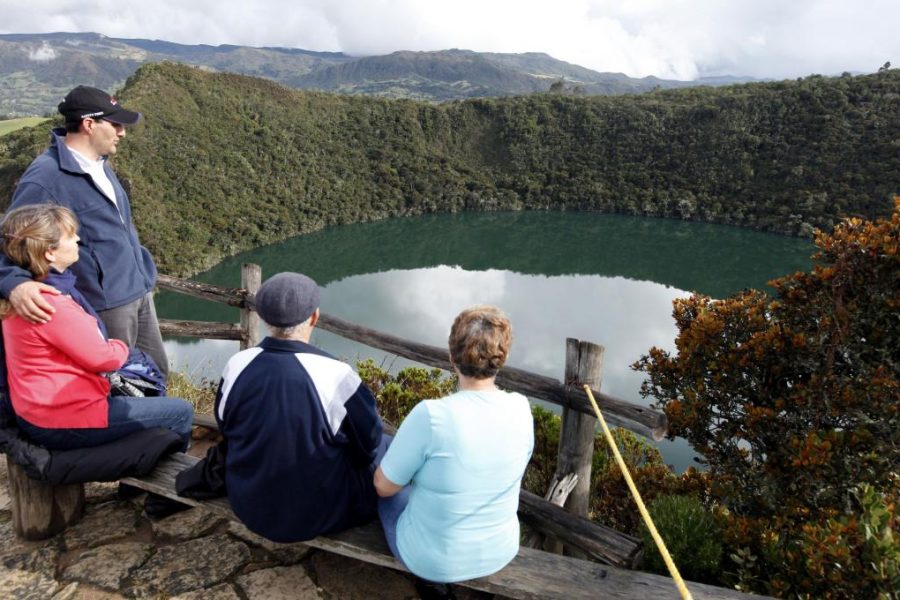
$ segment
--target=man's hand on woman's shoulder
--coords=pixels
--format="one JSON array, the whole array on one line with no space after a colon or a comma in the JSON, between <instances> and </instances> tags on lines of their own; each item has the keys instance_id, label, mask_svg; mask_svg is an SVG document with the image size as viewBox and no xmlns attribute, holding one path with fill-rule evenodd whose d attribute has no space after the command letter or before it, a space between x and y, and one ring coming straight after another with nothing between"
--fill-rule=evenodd
<instances>
[{"instance_id":1,"label":"man's hand on woman's shoulder","mask_svg":"<svg viewBox=\"0 0 900 600\"><path fill-rule=\"evenodd\" d=\"M37 281L28 281L20 284L13 289L8 299L16 313L29 322L39 324L49 322L55 309L43 296L44 292L59 295L60 293L56 288Z\"/></svg>"}]
</instances>

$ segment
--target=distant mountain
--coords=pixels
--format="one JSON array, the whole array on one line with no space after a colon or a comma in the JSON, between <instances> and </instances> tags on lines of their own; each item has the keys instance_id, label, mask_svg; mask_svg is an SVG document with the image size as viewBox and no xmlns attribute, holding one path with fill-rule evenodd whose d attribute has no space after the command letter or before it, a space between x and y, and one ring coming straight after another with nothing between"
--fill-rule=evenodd
<instances>
[{"instance_id":1,"label":"distant mountain","mask_svg":"<svg viewBox=\"0 0 900 600\"><path fill-rule=\"evenodd\" d=\"M109 38L97 33L51 33L47 34L0 34L0 115L39 115L54 111L62 96L75 85L87 84L111 91L122 87L127 79L142 64L167 60L211 68L217 71L233 72L269 78L290 85L289 81L320 67L352 59L341 54L274 48L253 48L236 46L185 45L155 40Z\"/></svg>"},{"instance_id":2,"label":"distant mountain","mask_svg":"<svg viewBox=\"0 0 900 600\"><path fill-rule=\"evenodd\" d=\"M0 115L20 116L45 114L53 111L64 94L77 84L87 84L112 91L121 87L138 66L148 62L173 61L229 72L267 78L293 88L441 101L465 98L520 95L548 91L554 82L565 93L592 94L641 93L652 89L742 82L750 79L732 78L694 82L664 80L652 77L637 79L614 73L601 73L555 59L544 53L505 54L476 52L456 49L432 52L396 52L389 55L357 58L338 53L317 52L298 49L234 46L187 45L157 40L111 38L97 33L49 33L45 34L0 34Z\"/></svg>"},{"instance_id":3,"label":"distant mountain","mask_svg":"<svg viewBox=\"0 0 900 600\"><path fill-rule=\"evenodd\" d=\"M603 94L639 93L655 89L692 86L698 83L664 80L652 77L637 79L614 73L602 73L555 59L543 53L505 54L454 49L445 51L422 52L402 51L383 56L367 57L318 68L290 82L293 87L394 97L411 97L429 100L448 100L477 97L497 97L545 92L556 82L562 82L568 92L592 95Z\"/></svg>"}]
</instances>

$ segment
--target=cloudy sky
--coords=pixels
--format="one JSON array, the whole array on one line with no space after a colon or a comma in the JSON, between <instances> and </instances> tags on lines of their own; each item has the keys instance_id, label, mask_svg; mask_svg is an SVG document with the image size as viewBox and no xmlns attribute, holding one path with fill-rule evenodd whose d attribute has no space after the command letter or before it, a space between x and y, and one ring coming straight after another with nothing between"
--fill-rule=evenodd
<instances>
[{"instance_id":1,"label":"cloudy sky","mask_svg":"<svg viewBox=\"0 0 900 600\"><path fill-rule=\"evenodd\" d=\"M1 33L33 33L57 31L92 31L115 37L149 38L192 44L278 46L361 55L385 54L398 50L435 50L453 48L501 52L537 51L596 70L681 79L726 74L760 77L795 77L813 73L872 72L889 60L900 65L900 3L896 0L257 0L253 2L230 0L82 0L31 0L27 2L2 1Z\"/></svg>"}]
</instances>

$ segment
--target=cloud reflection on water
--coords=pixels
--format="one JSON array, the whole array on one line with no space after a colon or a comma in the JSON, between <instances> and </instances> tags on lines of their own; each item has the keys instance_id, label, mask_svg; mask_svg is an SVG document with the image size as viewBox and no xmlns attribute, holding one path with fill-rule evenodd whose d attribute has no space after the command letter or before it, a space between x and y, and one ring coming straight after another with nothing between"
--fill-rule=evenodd
<instances>
[{"instance_id":1,"label":"cloud reflection on water","mask_svg":"<svg viewBox=\"0 0 900 600\"><path fill-rule=\"evenodd\" d=\"M322 307L327 313L408 339L443 347L453 318L460 310L475 304L493 304L503 308L513 323L515 339L509 363L514 366L561 379L564 370L565 338L571 337L600 344L606 347L603 387L605 391L635 401L640 400L637 393L642 377L628 366L655 345L667 349L674 348L675 325L670 316L672 299L687 296L687 292L652 282L594 275L558 276L527 275L501 270L467 271L458 267L441 266L431 268L389 271L348 277L330 284L324 289Z\"/></svg>"}]
</instances>

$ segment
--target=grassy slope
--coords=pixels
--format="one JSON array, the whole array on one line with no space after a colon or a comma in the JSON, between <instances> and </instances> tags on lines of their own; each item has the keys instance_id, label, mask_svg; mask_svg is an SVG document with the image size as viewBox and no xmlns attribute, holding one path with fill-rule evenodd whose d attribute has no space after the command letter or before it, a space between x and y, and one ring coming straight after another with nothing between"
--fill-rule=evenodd
<instances>
[{"instance_id":1,"label":"grassy slope","mask_svg":"<svg viewBox=\"0 0 900 600\"><path fill-rule=\"evenodd\" d=\"M23 128L36 126L37 125L48 120L43 117L27 117L0 121L0 137Z\"/></svg>"}]
</instances>

